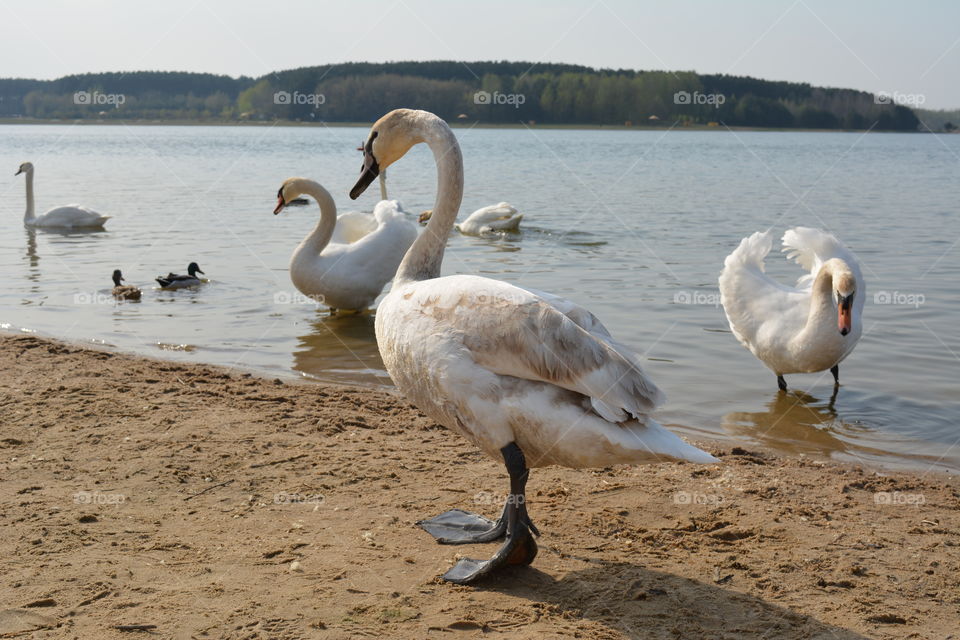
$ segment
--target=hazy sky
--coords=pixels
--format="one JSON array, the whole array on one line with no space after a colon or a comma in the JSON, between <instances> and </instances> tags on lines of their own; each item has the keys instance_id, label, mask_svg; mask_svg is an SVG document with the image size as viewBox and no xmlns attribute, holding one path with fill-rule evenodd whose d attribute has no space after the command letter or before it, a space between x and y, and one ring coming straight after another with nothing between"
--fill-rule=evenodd
<instances>
[{"instance_id":1,"label":"hazy sky","mask_svg":"<svg viewBox=\"0 0 960 640\"><path fill-rule=\"evenodd\" d=\"M950 0L918 2L821 0L681 1L600 0L579 2L520 0L385 0L234 2L227 0L162 0L155 2L108 0L0 0L0 77L53 78L74 73L119 70L180 70L258 76L274 70L336 62L443 59L556 61L594 66L727 73L920 96L927 108L960 108L960 2Z\"/></svg>"}]
</instances>

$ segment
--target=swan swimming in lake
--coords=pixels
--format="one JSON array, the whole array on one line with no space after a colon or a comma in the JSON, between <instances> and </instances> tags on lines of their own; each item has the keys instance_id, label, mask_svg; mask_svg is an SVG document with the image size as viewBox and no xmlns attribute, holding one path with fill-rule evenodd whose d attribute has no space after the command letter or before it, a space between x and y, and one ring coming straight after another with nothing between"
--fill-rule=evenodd
<instances>
[{"instance_id":1,"label":"swan swimming in lake","mask_svg":"<svg viewBox=\"0 0 960 640\"><path fill-rule=\"evenodd\" d=\"M292 253L290 264L290 279L300 292L334 309L361 310L368 308L380 294L385 284L392 279L404 254L417 237L417 227L399 209L395 201L383 200L376 205L372 215L358 212L337 218L335 204L328 191L315 181L304 178L289 178L278 191L278 202L273 214L278 214L286 205L287 200L305 194L313 197L318 203L321 215L316 226Z\"/></svg>"},{"instance_id":2,"label":"swan swimming in lake","mask_svg":"<svg viewBox=\"0 0 960 640\"><path fill-rule=\"evenodd\" d=\"M833 375L835 384L839 384L839 363L851 353L862 333L862 313L865 297L865 285L857 257L831 234L813 228L798 227L785 231L782 239L783 251L809 272L792 287L777 282L765 273L764 260L772 248L773 231L757 232L742 240L738 248L726 258L719 282L722 303L731 329L738 340L776 374L779 388L786 391L785 374L818 372L829 369Z\"/></svg>"},{"instance_id":3,"label":"swan swimming in lake","mask_svg":"<svg viewBox=\"0 0 960 640\"><path fill-rule=\"evenodd\" d=\"M657 423L649 415L665 397L641 369L639 356L616 340L590 311L556 296L473 275L440 276L445 244L456 218L463 191L462 154L453 132L441 118L424 111L397 109L375 122L366 141L362 174L349 195L355 200L382 170L401 158L413 145L423 142L431 148L438 168L438 190L433 218L402 259L389 294L381 301L374 320L377 343L387 371L400 391L429 417L467 438L491 458L503 460L510 477L510 493L497 522L455 509L419 524L442 543L455 544L504 540L503 546L487 562L463 558L443 578L456 583L469 583L506 565L531 563L538 552L533 536L538 533L527 512L525 489L529 468L552 465L576 468L682 460L703 463L717 462L713 456L691 445Z\"/></svg>"},{"instance_id":4,"label":"swan swimming in lake","mask_svg":"<svg viewBox=\"0 0 960 640\"><path fill-rule=\"evenodd\" d=\"M455 227L461 234L479 236L499 232L515 232L519 230L519 226L524 214L518 213L516 208L504 201L500 203L483 207L473 212L464 222L456 224ZM427 223L432 216L433 210L425 210L419 217L420 223Z\"/></svg>"},{"instance_id":5,"label":"swan swimming in lake","mask_svg":"<svg viewBox=\"0 0 960 640\"><path fill-rule=\"evenodd\" d=\"M24 224L30 227L44 228L81 229L101 229L110 216L104 216L90 209L77 204L71 204L53 208L39 217L35 216L34 190L33 185L35 166L30 162L24 162L19 167L18 171L13 175L25 174L26 184L26 209L24 217Z\"/></svg>"}]
</instances>

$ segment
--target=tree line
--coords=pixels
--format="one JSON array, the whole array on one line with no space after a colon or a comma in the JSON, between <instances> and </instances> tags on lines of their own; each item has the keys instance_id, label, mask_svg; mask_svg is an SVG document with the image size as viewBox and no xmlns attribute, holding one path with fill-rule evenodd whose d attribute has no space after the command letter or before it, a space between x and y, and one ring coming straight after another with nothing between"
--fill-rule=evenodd
<instances>
[{"instance_id":1,"label":"tree line","mask_svg":"<svg viewBox=\"0 0 960 640\"><path fill-rule=\"evenodd\" d=\"M679 72L596 69L577 65L512 62L435 62L350 63L285 70L256 78L180 72L146 72L82 74L52 80L0 79L0 116L42 119L123 119L237 121L369 122L397 106L427 109L451 121L498 123L661 126L702 124L757 127L915 131L923 128L912 108L883 101L868 93L849 89L819 88L803 83L769 81L746 77Z\"/></svg>"}]
</instances>

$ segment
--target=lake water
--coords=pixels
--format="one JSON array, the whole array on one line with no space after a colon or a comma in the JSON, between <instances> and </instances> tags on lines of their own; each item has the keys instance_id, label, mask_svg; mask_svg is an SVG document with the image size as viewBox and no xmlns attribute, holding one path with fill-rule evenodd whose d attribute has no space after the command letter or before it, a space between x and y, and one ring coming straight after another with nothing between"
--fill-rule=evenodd
<instances>
[{"instance_id":1,"label":"lake water","mask_svg":"<svg viewBox=\"0 0 960 640\"><path fill-rule=\"evenodd\" d=\"M784 453L924 470L960 470L960 300L956 285L960 263L960 136L828 133L470 129L457 129L465 159L466 182L461 217L481 206L507 200L526 214L522 235L492 238L450 237L443 273L475 273L561 294L590 308L620 340L645 353L647 371L670 398L657 417L683 435L766 447ZM390 385L376 350L372 316L331 316L311 305L298 303L286 269L291 251L317 220L317 206L289 208L279 217L271 214L279 184L297 174L323 182L344 210L372 210L378 191L375 185L355 204L346 195L358 175L364 128L0 125L0 213L7 229L0 237L0 326L71 340L104 343L124 350L190 362L208 362L344 382ZM868 287L863 339L841 368L842 386L834 399L831 374L787 376L791 393L779 395L774 376L732 337L718 302L716 279L725 257L748 233L773 226L778 233L795 224L828 228L860 257ZM62 234L23 229L24 179L12 175L25 159L36 163L37 212L75 201L112 216L104 233ZM431 153L421 145L389 170L390 193L414 213L432 206L437 181ZM152 278L196 260L212 282L196 291L164 292L154 288ZM117 304L108 297L114 267L145 289L142 302ZM768 257L768 271L792 283L801 270L777 253Z\"/></svg>"}]
</instances>

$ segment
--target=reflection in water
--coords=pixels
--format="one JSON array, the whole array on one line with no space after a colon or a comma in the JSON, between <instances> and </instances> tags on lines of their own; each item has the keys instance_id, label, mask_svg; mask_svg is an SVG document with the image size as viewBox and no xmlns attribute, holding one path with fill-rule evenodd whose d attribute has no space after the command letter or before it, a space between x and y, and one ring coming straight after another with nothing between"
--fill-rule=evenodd
<instances>
[{"instance_id":1,"label":"reflection in water","mask_svg":"<svg viewBox=\"0 0 960 640\"><path fill-rule=\"evenodd\" d=\"M826 401L798 390L786 392L776 392L764 412L732 412L723 417L723 427L725 431L754 442L764 447L791 454L804 454L830 457L841 452L852 455L882 452L864 447L859 447L850 443L857 433L868 429L862 425L844 421L835 408L835 404L839 387L834 387L832 395Z\"/></svg>"},{"instance_id":2,"label":"reflection in water","mask_svg":"<svg viewBox=\"0 0 960 640\"><path fill-rule=\"evenodd\" d=\"M298 338L297 348L293 353L293 369L321 379L342 382L382 385L390 382L379 354L376 342L373 313L341 314L328 314L324 314L311 323L311 332Z\"/></svg>"},{"instance_id":3,"label":"reflection in water","mask_svg":"<svg viewBox=\"0 0 960 640\"><path fill-rule=\"evenodd\" d=\"M39 281L40 274L39 269L39 262L40 258L37 252L37 247L36 230L25 226L27 237L27 247L26 256L29 267L25 276L27 280L35 283Z\"/></svg>"}]
</instances>

